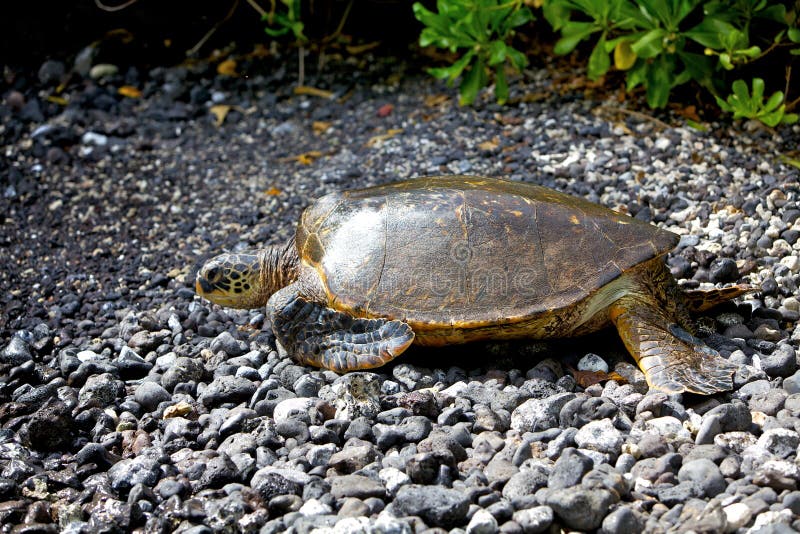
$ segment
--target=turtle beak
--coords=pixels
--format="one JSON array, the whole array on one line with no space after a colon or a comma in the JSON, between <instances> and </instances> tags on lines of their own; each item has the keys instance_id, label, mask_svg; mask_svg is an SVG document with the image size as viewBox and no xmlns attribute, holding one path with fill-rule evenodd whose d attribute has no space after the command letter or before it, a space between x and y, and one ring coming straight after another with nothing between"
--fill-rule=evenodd
<instances>
[{"instance_id":1,"label":"turtle beak","mask_svg":"<svg viewBox=\"0 0 800 534\"><path fill-rule=\"evenodd\" d=\"M196 294L202 295L210 293L214 288L212 284L209 281L202 277L198 277L196 280Z\"/></svg>"}]
</instances>

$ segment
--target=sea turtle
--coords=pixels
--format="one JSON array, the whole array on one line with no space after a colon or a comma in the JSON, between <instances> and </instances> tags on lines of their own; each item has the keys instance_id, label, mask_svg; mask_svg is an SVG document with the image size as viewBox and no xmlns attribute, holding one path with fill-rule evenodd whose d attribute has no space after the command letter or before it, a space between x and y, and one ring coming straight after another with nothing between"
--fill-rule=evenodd
<instances>
[{"instance_id":1,"label":"sea turtle","mask_svg":"<svg viewBox=\"0 0 800 534\"><path fill-rule=\"evenodd\" d=\"M557 338L586 334L613 324L651 386L670 392L686 391L707 394L731 389L735 367L693 335L689 311L702 311L749 290L743 286L707 291L682 292L664 263L664 256L678 244L678 235L587 201L537 185L468 175L421 178L326 195L304 210L294 238L284 245L248 252L223 254L208 261L197 274L196 292L214 303L237 308L257 308L265 305L278 343L301 362L340 372L378 367L401 354L413 342L430 347L488 339Z\"/></svg>"}]
</instances>

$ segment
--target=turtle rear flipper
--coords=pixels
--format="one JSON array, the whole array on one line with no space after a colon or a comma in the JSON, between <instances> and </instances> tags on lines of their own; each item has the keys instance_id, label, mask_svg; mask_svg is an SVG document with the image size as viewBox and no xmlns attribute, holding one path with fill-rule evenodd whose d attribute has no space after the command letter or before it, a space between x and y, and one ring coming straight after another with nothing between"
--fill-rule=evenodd
<instances>
[{"instance_id":1,"label":"turtle rear flipper","mask_svg":"<svg viewBox=\"0 0 800 534\"><path fill-rule=\"evenodd\" d=\"M279 303L271 300L269 308L273 330L280 344L301 363L327 368L337 372L342 372L379 367L398 356L413 342L414 334L409 324L397 320L356 318L307 300L295 293Z\"/></svg>"},{"instance_id":2,"label":"turtle rear flipper","mask_svg":"<svg viewBox=\"0 0 800 534\"><path fill-rule=\"evenodd\" d=\"M666 314L645 302L634 298L622 298L610 307L610 315L626 347L643 371L650 386L670 393L690 392L704 394L711 394L732 389L736 366L723 358L714 350L695 337Z\"/></svg>"}]
</instances>

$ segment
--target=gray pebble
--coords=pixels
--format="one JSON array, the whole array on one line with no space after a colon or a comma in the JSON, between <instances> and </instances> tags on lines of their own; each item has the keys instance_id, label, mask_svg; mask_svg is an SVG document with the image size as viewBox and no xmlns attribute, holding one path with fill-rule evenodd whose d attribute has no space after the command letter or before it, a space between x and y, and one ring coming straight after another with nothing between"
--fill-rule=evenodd
<instances>
[{"instance_id":1,"label":"gray pebble","mask_svg":"<svg viewBox=\"0 0 800 534\"><path fill-rule=\"evenodd\" d=\"M27 343L16 335L11 337L8 344L0 351L0 363L12 365L20 365L28 361L33 360L33 356L28 343Z\"/></svg>"},{"instance_id":2,"label":"gray pebble","mask_svg":"<svg viewBox=\"0 0 800 534\"><path fill-rule=\"evenodd\" d=\"M249 348L246 342L235 339L228 331L220 333L217 337L213 339L210 346L211 350L215 352L222 351L229 357L235 357L240 356L248 352Z\"/></svg>"},{"instance_id":3,"label":"gray pebble","mask_svg":"<svg viewBox=\"0 0 800 534\"><path fill-rule=\"evenodd\" d=\"M706 496L713 497L724 491L727 485L717 465L709 459L702 458L684 463L678 473L678 479L682 482L693 482L699 485Z\"/></svg>"},{"instance_id":4,"label":"gray pebble","mask_svg":"<svg viewBox=\"0 0 800 534\"><path fill-rule=\"evenodd\" d=\"M108 476L111 486L114 490L122 493L126 493L136 484L144 484L145 486L152 487L157 483L161 475L160 464L154 459L144 456L138 456L134 458L121 460L114 464L108 471Z\"/></svg>"},{"instance_id":5,"label":"gray pebble","mask_svg":"<svg viewBox=\"0 0 800 534\"><path fill-rule=\"evenodd\" d=\"M206 388L200 396L199 400L206 406L212 406L225 403L236 403L248 400L256 390L256 384L246 378L233 376L220 376L212 381Z\"/></svg>"},{"instance_id":6,"label":"gray pebble","mask_svg":"<svg viewBox=\"0 0 800 534\"><path fill-rule=\"evenodd\" d=\"M337 499L341 499L351 497L357 498L362 500L370 497L385 498L386 490L381 482L368 477L353 474L334 477L331 481L331 495Z\"/></svg>"},{"instance_id":7,"label":"gray pebble","mask_svg":"<svg viewBox=\"0 0 800 534\"><path fill-rule=\"evenodd\" d=\"M547 486L548 482L548 478L547 474L540 470L526 470L528 469L517 472L513 475L503 487L502 494L507 500L513 503L527 496L532 495L540 488Z\"/></svg>"},{"instance_id":8,"label":"gray pebble","mask_svg":"<svg viewBox=\"0 0 800 534\"><path fill-rule=\"evenodd\" d=\"M521 432L527 432L539 430L544 430L556 427L559 425L558 417L561 410L566 403L575 398L575 393L559 393L543 399L529 399L516 408L511 415L511 428Z\"/></svg>"},{"instance_id":9,"label":"gray pebble","mask_svg":"<svg viewBox=\"0 0 800 534\"><path fill-rule=\"evenodd\" d=\"M611 492L606 490L577 488L554 490L548 494L546 503L565 524L569 528L581 530L592 530L597 528L601 525L603 518L607 515L609 508L614 501Z\"/></svg>"},{"instance_id":10,"label":"gray pebble","mask_svg":"<svg viewBox=\"0 0 800 534\"><path fill-rule=\"evenodd\" d=\"M553 522L554 518L553 509L548 506L537 506L532 508L520 510L513 514L513 521L520 525L522 531L526 534L536 534L547 531Z\"/></svg>"},{"instance_id":11,"label":"gray pebble","mask_svg":"<svg viewBox=\"0 0 800 534\"><path fill-rule=\"evenodd\" d=\"M623 442L623 437L620 431L615 428L610 419L602 419L598 421L591 421L579 429L574 438L577 445L581 448L589 449L609 454L615 458Z\"/></svg>"},{"instance_id":12,"label":"gray pebble","mask_svg":"<svg viewBox=\"0 0 800 534\"><path fill-rule=\"evenodd\" d=\"M450 528L464 524L469 506L469 501L466 495L458 491L438 486L429 486L412 484L404 486L399 490L392 504L393 508L401 515L421 517L428 525L445 528Z\"/></svg>"},{"instance_id":13,"label":"gray pebble","mask_svg":"<svg viewBox=\"0 0 800 534\"><path fill-rule=\"evenodd\" d=\"M644 531L646 520L642 514L628 506L623 506L618 508L606 516L602 522L601 531L602 534L638 534Z\"/></svg>"},{"instance_id":14,"label":"gray pebble","mask_svg":"<svg viewBox=\"0 0 800 534\"><path fill-rule=\"evenodd\" d=\"M555 463L547 481L547 486L551 489L561 489L568 488L579 485L584 475L592 469L593 465L592 460L580 452L573 448L568 448L563 451L561 455Z\"/></svg>"},{"instance_id":15,"label":"gray pebble","mask_svg":"<svg viewBox=\"0 0 800 534\"><path fill-rule=\"evenodd\" d=\"M145 381L135 388L134 399L144 408L148 411L152 411L162 402L170 401L172 397L169 392L156 382L149 381Z\"/></svg>"}]
</instances>

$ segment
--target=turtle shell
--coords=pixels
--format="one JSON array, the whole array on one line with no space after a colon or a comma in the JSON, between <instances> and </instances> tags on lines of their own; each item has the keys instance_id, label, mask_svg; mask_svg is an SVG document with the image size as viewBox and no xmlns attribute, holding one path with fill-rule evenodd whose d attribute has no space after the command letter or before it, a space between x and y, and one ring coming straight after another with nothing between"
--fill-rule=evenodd
<instances>
[{"instance_id":1,"label":"turtle shell","mask_svg":"<svg viewBox=\"0 0 800 534\"><path fill-rule=\"evenodd\" d=\"M484 177L450 176L423 178L327 195L306 209L297 228L296 242L302 263L316 270L327 295L329 307L358 316L398 319L415 324L451 326L502 323L566 309L601 288L632 267L670 251L677 243L677 235L592 203L539 186Z\"/></svg>"}]
</instances>

